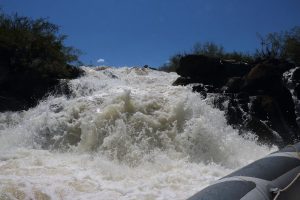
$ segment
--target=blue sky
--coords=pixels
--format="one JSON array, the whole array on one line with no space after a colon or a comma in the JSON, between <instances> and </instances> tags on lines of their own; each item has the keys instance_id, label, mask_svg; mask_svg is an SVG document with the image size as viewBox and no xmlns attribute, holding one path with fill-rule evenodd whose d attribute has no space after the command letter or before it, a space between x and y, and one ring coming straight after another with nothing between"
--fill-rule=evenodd
<instances>
[{"instance_id":1,"label":"blue sky","mask_svg":"<svg viewBox=\"0 0 300 200\"><path fill-rule=\"evenodd\" d=\"M65 43L80 49L84 53L80 58L85 64L123 66L142 66L146 64L156 67L165 63L174 53L189 52L195 43L210 41L223 45L227 51L236 50L246 52L254 52L259 45L259 41L256 34L259 33L263 35L270 32L276 32L289 29L297 25L300 26L300 0L1 0L0 5L5 13L17 12L21 15L29 16L33 18L46 17L52 22L61 26L61 32L69 36Z\"/></svg>"}]
</instances>

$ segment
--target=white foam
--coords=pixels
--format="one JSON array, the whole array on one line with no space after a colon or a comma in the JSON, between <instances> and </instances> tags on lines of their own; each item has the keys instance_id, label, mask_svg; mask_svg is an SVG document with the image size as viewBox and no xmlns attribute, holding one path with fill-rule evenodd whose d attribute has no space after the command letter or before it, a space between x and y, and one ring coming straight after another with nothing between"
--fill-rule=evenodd
<instances>
[{"instance_id":1,"label":"white foam","mask_svg":"<svg viewBox=\"0 0 300 200\"><path fill-rule=\"evenodd\" d=\"M213 108L202 100L200 95L192 92L190 88L181 86L171 86L172 82L178 77L175 73L167 73L146 69L130 68L108 69L97 71L90 68L84 68L87 75L75 80L71 81L70 86L74 92L72 98L51 96L34 108L22 113L0 113L0 194L9 199L185 199L204 187L235 169L259 158L274 150L266 147L257 145L254 139L245 139L238 135L237 131L227 125L223 112Z\"/></svg>"}]
</instances>

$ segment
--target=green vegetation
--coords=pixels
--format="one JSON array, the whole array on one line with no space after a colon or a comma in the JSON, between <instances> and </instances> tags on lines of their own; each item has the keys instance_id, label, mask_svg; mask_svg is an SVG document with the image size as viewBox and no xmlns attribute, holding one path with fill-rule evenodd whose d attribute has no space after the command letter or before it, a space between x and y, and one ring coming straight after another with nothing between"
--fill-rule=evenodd
<instances>
[{"instance_id":1,"label":"green vegetation","mask_svg":"<svg viewBox=\"0 0 300 200\"><path fill-rule=\"evenodd\" d=\"M179 66L180 59L186 56L191 54L196 55L201 55L206 56L212 58L219 58L223 60L232 60L241 62L245 62L250 63L248 62L253 62L254 60L253 56L244 53L233 51L235 52L225 52L224 48L222 45L218 45L212 42L207 42L205 43L196 43L193 48L191 52L186 54L178 54L170 58L169 63L167 63L161 67L160 66L160 70L169 72L176 71L176 70Z\"/></svg>"},{"instance_id":2,"label":"green vegetation","mask_svg":"<svg viewBox=\"0 0 300 200\"><path fill-rule=\"evenodd\" d=\"M172 56L169 60L169 62L160 67L159 70L167 72L175 72L176 70L177 68L178 70L180 59L186 55L176 54L178 55Z\"/></svg>"},{"instance_id":3,"label":"green vegetation","mask_svg":"<svg viewBox=\"0 0 300 200\"><path fill-rule=\"evenodd\" d=\"M264 37L258 35L259 39L260 39L261 47L257 49L255 54L247 54L240 52L235 51L233 52L225 52L223 45L218 45L212 42L200 43L196 43L193 48L191 52L182 54L178 54L170 58L169 63L163 65L160 69L168 72L175 71L179 66L180 59L188 55L201 55L206 56L212 58L218 58L224 60L229 60L237 62L241 62L252 63L258 60L276 59L283 60L290 62L297 65L300 65L300 27L295 27L289 31L284 32L280 33L272 33L268 34Z\"/></svg>"},{"instance_id":4,"label":"green vegetation","mask_svg":"<svg viewBox=\"0 0 300 200\"><path fill-rule=\"evenodd\" d=\"M17 15L9 16L0 12L0 64L1 71L7 71L7 67L10 75L21 73L29 76L32 78L70 78L78 76L80 74L80 70L70 66L79 63L78 59L79 51L71 47L64 46L65 35L60 35L58 26L49 22L45 19L41 19L33 20L27 17L22 17Z\"/></svg>"},{"instance_id":5,"label":"green vegetation","mask_svg":"<svg viewBox=\"0 0 300 200\"><path fill-rule=\"evenodd\" d=\"M268 34L264 37L258 35L260 39L261 46L259 50L258 48L255 56L260 58L271 59L280 59L288 61L297 65L300 65L300 27L298 26L299 27L295 27L289 31L287 31L279 33L272 33Z\"/></svg>"},{"instance_id":6,"label":"green vegetation","mask_svg":"<svg viewBox=\"0 0 300 200\"><path fill-rule=\"evenodd\" d=\"M60 79L71 79L80 76L84 72L78 67L74 67L79 63L78 59L79 51L73 48L64 45L65 35L59 34L59 27L49 22L45 19L41 19L33 20L27 17L23 17L16 15L11 16L3 14L0 9L0 112L10 110L21 110L29 108L36 105L40 99L49 93L69 93L68 87L59 90L60 83Z\"/></svg>"},{"instance_id":7,"label":"green vegetation","mask_svg":"<svg viewBox=\"0 0 300 200\"><path fill-rule=\"evenodd\" d=\"M244 62L251 62L253 61L253 57L250 55L243 53L235 51L233 52L225 52L224 48L222 45L218 45L212 42L207 42L203 44L199 43L196 43L192 51L192 54L198 55L202 55L210 57L218 58L226 60L234 60Z\"/></svg>"}]
</instances>

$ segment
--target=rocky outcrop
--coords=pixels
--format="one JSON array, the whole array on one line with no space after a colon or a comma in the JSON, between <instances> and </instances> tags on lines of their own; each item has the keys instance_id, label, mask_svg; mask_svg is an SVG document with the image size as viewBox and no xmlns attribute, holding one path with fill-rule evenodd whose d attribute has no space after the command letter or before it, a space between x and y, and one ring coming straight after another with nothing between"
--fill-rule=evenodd
<instances>
[{"instance_id":1,"label":"rocky outcrop","mask_svg":"<svg viewBox=\"0 0 300 200\"><path fill-rule=\"evenodd\" d=\"M178 70L178 74L182 76L174 82L174 85L184 85L192 83L198 83L192 88L197 92L201 93L204 98L211 98L212 103L218 108L225 111L228 123L240 130L241 134L251 131L257 135L260 142L282 146L299 141L300 135L300 131L295 110L295 102L289 88L287 88L286 84L283 80L283 73L294 68L293 64L278 60L269 60L261 61L252 64L240 63L232 61L223 61L219 59L195 55L190 55L182 58ZM294 82L294 92L296 96L299 94L297 90L300 84L299 77L300 79L300 70L294 70L293 78Z\"/></svg>"},{"instance_id":2,"label":"rocky outcrop","mask_svg":"<svg viewBox=\"0 0 300 200\"><path fill-rule=\"evenodd\" d=\"M3 64L5 63L0 63L1 72L6 72L6 76L0 76L0 112L9 111L16 111L25 110L31 107L33 107L46 95L50 93L61 94L69 94L70 92L67 86L67 81L61 81L60 77L54 77L50 76L46 77L41 76L38 72L34 72L30 71L24 72L22 71L18 72L10 71L9 65ZM61 78L72 79L70 78L75 78L83 74L83 72L81 69L70 66L68 66L68 72L65 74L61 74Z\"/></svg>"},{"instance_id":3,"label":"rocky outcrop","mask_svg":"<svg viewBox=\"0 0 300 200\"><path fill-rule=\"evenodd\" d=\"M251 66L245 63L236 62L232 61L228 61L215 58L211 58L206 56L198 55L187 55L181 59L179 63L179 67L176 71L180 76L184 77L188 77L192 80L190 81L196 83L201 83L215 86L216 87L220 87L224 85L230 77L237 77L242 76L247 73L251 70Z\"/></svg>"},{"instance_id":4,"label":"rocky outcrop","mask_svg":"<svg viewBox=\"0 0 300 200\"><path fill-rule=\"evenodd\" d=\"M284 80L285 84L289 90L292 95L292 99L293 99L295 105L295 109L296 119L298 126L300 126L300 67L296 67L296 68L290 70L284 73Z\"/></svg>"}]
</instances>

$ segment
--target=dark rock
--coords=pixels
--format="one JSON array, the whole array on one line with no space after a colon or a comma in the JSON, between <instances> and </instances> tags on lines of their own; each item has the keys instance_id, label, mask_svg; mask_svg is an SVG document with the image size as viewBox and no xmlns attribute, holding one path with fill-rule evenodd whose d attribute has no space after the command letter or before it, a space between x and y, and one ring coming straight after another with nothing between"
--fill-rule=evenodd
<instances>
[{"instance_id":1,"label":"dark rock","mask_svg":"<svg viewBox=\"0 0 300 200\"><path fill-rule=\"evenodd\" d=\"M244 84L244 79L241 77L232 77L231 79L230 77L226 84L226 85L221 89L227 93L236 93L241 91L241 88Z\"/></svg>"},{"instance_id":2,"label":"dark rock","mask_svg":"<svg viewBox=\"0 0 300 200\"><path fill-rule=\"evenodd\" d=\"M214 87L215 86L200 84L196 84L198 85L193 86L193 91L197 92L201 92L203 91L207 93L219 93L220 91L219 89Z\"/></svg>"},{"instance_id":3,"label":"dark rock","mask_svg":"<svg viewBox=\"0 0 300 200\"><path fill-rule=\"evenodd\" d=\"M210 82L213 80L210 80L211 76L215 76L217 72L217 68L220 64L220 60L218 59L208 57L204 56L194 55L188 55L180 59L179 63L179 67L176 72L180 75L184 77L189 77L194 80L197 80L199 84L200 83ZM204 82L199 82L202 81Z\"/></svg>"},{"instance_id":4,"label":"dark rock","mask_svg":"<svg viewBox=\"0 0 300 200\"><path fill-rule=\"evenodd\" d=\"M300 84L297 84L295 88L295 92L298 100L299 99L300 101Z\"/></svg>"},{"instance_id":5,"label":"dark rock","mask_svg":"<svg viewBox=\"0 0 300 200\"><path fill-rule=\"evenodd\" d=\"M292 80L294 87L295 95L299 101L300 99L300 67L297 67L292 76Z\"/></svg>"},{"instance_id":6,"label":"dark rock","mask_svg":"<svg viewBox=\"0 0 300 200\"><path fill-rule=\"evenodd\" d=\"M240 105L236 99L232 98L229 99L227 110L226 108L225 113L227 117L227 122L230 124L234 125L234 127L238 128L243 124L244 118L244 113L243 109Z\"/></svg>"},{"instance_id":7,"label":"dark rock","mask_svg":"<svg viewBox=\"0 0 300 200\"><path fill-rule=\"evenodd\" d=\"M2 105L1 106L2 109L0 111L10 111L8 110L15 111L20 110L20 108L27 109L36 105L38 101L44 97L48 93L53 90L55 86L59 84L59 81L54 79L48 80L50 79L41 80L32 78L25 76L18 75L9 78L11 79L5 82L0 85L0 95L5 99L10 99L17 103L21 104L14 107L14 103L12 105L11 103Z\"/></svg>"},{"instance_id":8,"label":"dark rock","mask_svg":"<svg viewBox=\"0 0 300 200\"><path fill-rule=\"evenodd\" d=\"M0 81L0 112L9 111L14 111L25 110L32 107L36 106L38 102L50 93L58 95L65 94L69 95L71 92L69 88L66 80L62 81L57 77L44 77L37 73L33 72L9 72L4 80L3 78L1 83ZM74 78L79 76L83 74L83 71L81 69L67 66L68 71L67 78Z\"/></svg>"},{"instance_id":9,"label":"dark rock","mask_svg":"<svg viewBox=\"0 0 300 200\"><path fill-rule=\"evenodd\" d=\"M298 83L300 83L300 67L297 67L292 76L293 81L294 81Z\"/></svg>"},{"instance_id":10,"label":"dark rock","mask_svg":"<svg viewBox=\"0 0 300 200\"><path fill-rule=\"evenodd\" d=\"M274 93L278 92L278 89L282 90L282 79L281 81L282 74L277 68L270 64L268 64L262 63L257 65L253 68L252 68L250 72L246 75L244 84L241 90L254 94L258 93L256 91L260 90L265 91L265 92L274 94Z\"/></svg>"},{"instance_id":11,"label":"dark rock","mask_svg":"<svg viewBox=\"0 0 300 200\"><path fill-rule=\"evenodd\" d=\"M225 62L220 59L199 55L188 55L181 58L180 60L178 69L176 71L178 74L184 77L188 77L195 83L201 83L209 85L212 85L216 87L222 87L226 83L229 78L242 76L249 72L251 68L250 65L238 62L237 63L233 62Z\"/></svg>"},{"instance_id":12,"label":"dark rock","mask_svg":"<svg viewBox=\"0 0 300 200\"><path fill-rule=\"evenodd\" d=\"M254 94L256 94L258 90L259 91L264 91L264 93L273 94L277 94L281 92L285 87L283 83L282 78L283 73L295 67L293 66L295 65L281 61L271 60L267 60L254 66L251 70L245 77L244 85L240 90Z\"/></svg>"},{"instance_id":13,"label":"dark rock","mask_svg":"<svg viewBox=\"0 0 300 200\"><path fill-rule=\"evenodd\" d=\"M58 96L62 95L66 95L69 99L71 97L72 93L72 91L70 87L69 86L69 80L67 79L61 79L63 80L59 80L59 84L55 85L55 87L53 91L52 92L53 94Z\"/></svg>"},{"instance_id":14,"label":"dark rock","mask_svg":"<svg viewBox=\"0 0 300 200\"><path fill-rule=\"evenodd\" d=\"M187 85L193 83L192 79L188 77L178 77L173 83L172 85L176 86L179 85L184 85L182 86Z\"/></svg>"},{"instance_id":15,"label":"dark rock","mask_svg":"<svg viewBox=\"0 0 300 200\"><path fill-rule=\"evenodd\" d=\"M218 88L215 88L215 87L211 85L197 84L192 87L193 91L193 92L197 92L201 94L202 96L206 98L208 93L218 93L220 92Z\"/></svg>"},{"instance_id":16,"label":"dark rock","mask_svg":"<svg viewBox=\"0 0 300 200\"><path fill-rule=\"evenodd\" d=\"M23 99L23 101L19 99L13 98L15 97L4 96L0 96L0 111L17 111L25 109L26 102Z\"/></svg>"},{"instance_id":17,"label":"dark rock","mask_svg":"<svg viewBox=\"0 0 300 200\"><path fill-rule=\"evenodd\" d=\"M281 146L289 144L294 143L298 138L299 129L295 120L296 119L286 114L289 112L283 113L278 100L273 97L265 95L251 96L250 98L246 93L242 93L234 94L227 93L215 95L213 104L218 108L225 111L225 114L228 124L232 125L234 128L239 129L242 135L246 131L250 131L254 133L258 136L258 140L263 143L271 144L275 144Z\"/></svg>"},{"instance_id":18,"label":"dark rock","mask_svg":"<svg viewBox=\"0 0 300 200\"><path fill-rule=\"evenodd\" d=\"M250 101L249 96L249 94L244 92L241 92L237 94L236 97L240 103L248 103Z\"/></svg>"},{"instance_id":19,"label":"dark rock","mask_svg":"<svg viewBox=\"0 0 300 200\"><path fill-rule=\"evenodd\" d=\"M288 107L289 102L281 102L277 99L273 97L269 96L257 96L252 103L251 110L251 115L263 121L266 121L266 124L280 135L285 143L286 144L290 144L294 142L299 136L300 131L297 125L296 119L294 111L294 107Z\"/></svg>"},{"instance_id":20,"label":"dark rock","mask_svg":"<svg viewBox=\"0 0 300 200\"><path fill-rule=\"evenodd\" d=\"M204 98L211 98L212 94L208 96L208 92L214 94L212 102L219 109L224 110L228 123L242 132L249 131L253 132L257 135L260 142L271 144L276 144L280 146L293 143L300 140L300 130L297 121L297 117L294 109L300 107L300 105L295 105L292 95L286 86L283 80L283 73L295 67L294 65L280 60L268 60L260 61L252 66L244 63L240 63L233 61L226 61L219 59L196 55L188 55L181 58L177 73L183 77L176 79L174 84L183 85L194 83L199 83L193 86L193 91L201 93ZM299 100L300 94L300 68L294 71L293 77L293 90Z\"/></svg>"},{"instance_id":21,"label":"dark rock","mask_svg":"<svg viewBox=\"0 0 300 200\"><path fill-rule=\"evenodd\" d=\"M149 65L144 65L143 68L147 68L153 70L158 70L155 68L147 66Z\"/></svg>"},{"instance_id":22,"label":"dark rock","mask_svg":"<svg viewBox=\"0 0 300 200\"><path fill-rule=\"evenodd\" d=\"M244 122L243 129L250 131L257 134L258 132L258 141L265 144L276 144L283 147L284 145L284 143L282 139L278 136L274 132L267 124L255 117L253 117L248 119Z\"/></svg>"},{"instance_id":23,"label":"dark rock","mask_svg":"<svg viewBox=\"0 0 300 200\"><path fill-rule=\"evenodd\" d=\"M9 73L9 62L6 60L0 57L0 84L1 84L6 81L7 78Z\"/></svg>"}]
</instances>

